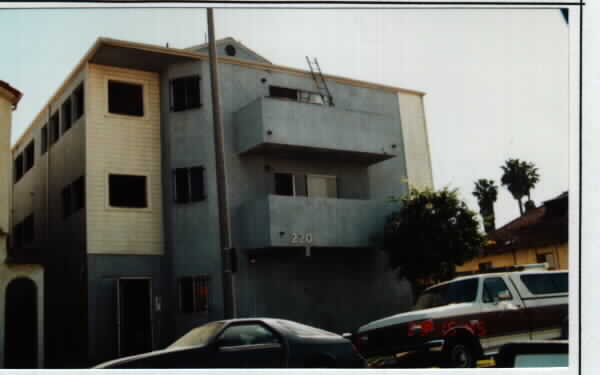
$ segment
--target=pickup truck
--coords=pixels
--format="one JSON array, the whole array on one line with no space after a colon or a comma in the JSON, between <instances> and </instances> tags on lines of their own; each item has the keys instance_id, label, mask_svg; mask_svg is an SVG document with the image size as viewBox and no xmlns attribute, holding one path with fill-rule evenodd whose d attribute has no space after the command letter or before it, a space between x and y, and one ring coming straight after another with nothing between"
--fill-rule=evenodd
<instances>
[{"instance_id":1,"label":"pickup truck","mask_svg":"<svg viewBox=\"0 0 600 375\"><path fill-rule=\"evenodd\" d=\"M568 334L568 271L525 271L472 275L444 282L426 289L417 300L414 310L371 322L359 328L353 336L354 344L364 357L382 356L414 351L438 352L449 367L474 367L478 359L496 354L501 346L509 342L566 338Z\"/></svg>"}]
</instances>

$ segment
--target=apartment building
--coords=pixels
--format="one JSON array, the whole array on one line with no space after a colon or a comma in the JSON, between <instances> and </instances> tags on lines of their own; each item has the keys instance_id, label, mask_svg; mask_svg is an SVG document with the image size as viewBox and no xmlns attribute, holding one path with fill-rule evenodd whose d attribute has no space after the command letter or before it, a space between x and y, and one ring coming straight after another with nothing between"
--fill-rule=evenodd
<instances>
[{"instance_id":1,"label":"apartment building","mask_svg":"<svg viewBox=\"0 0 600 375\"><path fill-rule=\"evenodd\" d=\"M223 272L219 227L209 66L206 45L180 49L99 38L13 147L14 176L12 224L15 244L27 255L28 249L42 249L45 269L46 353L48 367L82 367L120 356L164 347L194 326L224 317ZM237 256L234 291L238 317L263 316L288 318L339 332L351 331L365 322L409 308L410 289L389 270L384 253L372 247L371 235L381 231L387 214L398 207L387 199L407 193L408 185L433 186L422 92L323 74L329 93L324 96L310 71L276 65L230 37L217 42L232 239Z\"/></svg>"}]
</instances>

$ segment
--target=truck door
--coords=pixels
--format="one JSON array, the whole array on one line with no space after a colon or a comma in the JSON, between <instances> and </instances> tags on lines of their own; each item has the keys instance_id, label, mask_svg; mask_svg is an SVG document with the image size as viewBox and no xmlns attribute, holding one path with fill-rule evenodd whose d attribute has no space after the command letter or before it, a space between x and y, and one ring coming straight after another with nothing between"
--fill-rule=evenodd
<instances>
[{"instance_id":1,"label":"truck door","mask_svg":"<svg viewBox=\"0 0 600 375\"><path fill-rule=\"evenodd\" d=\"M498 350L500 346L508 342L518 340L530 340L530 335L528 318L522 302L519 297L516 291L503 277L497 276L490 276L483 279L481 318L481 322L485 328L486 333L485 337L481 341L483 348L486 353L494 352Z\"/></svg>"}]
</instances>

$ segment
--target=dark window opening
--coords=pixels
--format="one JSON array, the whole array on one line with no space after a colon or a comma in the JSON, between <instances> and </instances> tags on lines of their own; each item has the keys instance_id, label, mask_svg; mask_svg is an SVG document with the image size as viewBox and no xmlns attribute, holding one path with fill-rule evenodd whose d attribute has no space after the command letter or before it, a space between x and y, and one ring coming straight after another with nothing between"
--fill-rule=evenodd
<instances>
[{"instance_id":1,"label":"dark window opening","mask_svg":"<svg viewBox=\"0 0 600 375\"><path fill-rule=\"evenodd\" d=\"M53 144L57 142L60 137L59 115L57 111L50 119L50 143Z\"/></svg>"},{"instance_id":2,"label":"dark window opening","mask_svg":"<svg viewBox=\"0 0 600 375\"><path fill-rule=\"evenodd\" d=\"M62 127L62 132L63 134L72 127L72 111L71 100L69 97L62 105L61 109Z\"/></svg>"},{"instance_id":3,"label":"dark window opening","mask_svg":"<svg viewBox=\"0 0 600 375\"><path fill-rule=\"evenodd\" d=\"M185 203L205 200L204 181L203 175L204 171L204 167L193 167L189 168L177 168L174 172L174 185L175 203Z\"/></svg>"},{"instance_id":4,"label":"dark window opening","mask_svg":"<svg viewBox=\"0 0 600 375\"><path fill-rule=\"evenodd\" d=\"M74 117L74 121L78 120L84 113L84 90L83 83L74 91L73 95Z\"/></svg>"},{"instance_id":5,"label":"dark window opening","mask_svg":"<svg viewBox=\"0 0 600 375\"><path fill-rule=\"evenodd\" d=\"M23 244L25 245L29 244L33 241L35 237L34 222L34 215L32 214L28 216L27 216L23 222Z\"/></svg>"},{"instance_id":6,"label":"dark window opening","mask_svg":"<svg viewBox=\"0 0 600 375\"><path fill-rule=\"evenodd\" d=\"M235 56L236 54L236 48L232 45L228 45L225 47L225 51L228 56Z\"/></svg>"},{"instance_id":7,"label":"dark window opening","mask_svg":"<svg viewBox=\"0 0 600 375\"><path fill-rule=\"evenodd\" d=\"M42 155L46 153L48 148L48 126L46 123L41 129L41 153Z\"/></svg>"},{"instance_id":8,"label":"dark window opening","mask_svg":"<svg viewBox=\"0 0 600 375\"><path fill-rule=\"evenodd\" d=\"M72 203L73 213L85 207L85 181L83 176L80 176L72 185Z\"/></svg>"},{"instance_id":9,"label":"dark window opening","mask_svg":"<svg viewBox=\"0 0 600 375\"><path fill-rule=\"evenodd\" d=\"M171 111L180 111L193 108L197 108L201 106L200 95L200 76L191 76L189 77L184 77L175 79L171 81Z\"/></svg>"},{"instance_id":10,"label":"dark window opening","mask_svg":"<svg viewBox=\"0 0 600 375\"><path fill-rule=\"evenodd\" d=\"M71 185L69 185L64 188L63 189L61 193L62 199L63 214L63 218L66 218L71 215L72 211L71 189Z\"/></svg>"},{"instance_id":11,"label":"dark window opening","mask_svg":"<svg viewBox=\"0 0 600 375\"><path fill-rule=\"evenodd\" d=\"M277 195L294 196L294 182L293 175L288 173L275 173L275 194Z\"/></svg>"},{"instance_id":12,"label":"dark window opening","mask_svg":"<svg viewBox=\"0 0 600 375\"><path fill-rule=\"evenodd\" d=\"M179 312L185 313L202 312L208 311L209 302L208 295L208 288L209 278L206 276L196 276L194 277L183 277L178 279L179 297Z\"/></svg>"},{"instance_id":13,"label":"dark window opening","mask_svg":"<svg viewBox=\"0 0 600 375\"><path fill-rule=\"evenodd\" d=\"M138 208L144 208L148 206L147 199L147 185L146 176L125 175L111 174L109 176L109 205L113 207Z\"/></svg>"},{"instance_id":14,"label":"dark window opening","mask_svg":"<svg viewBox=\"0 0 600 375\"><path fill-rule=\"evenodd\" d=\"M34 140L32 140L25 149L24 156L25 154L24 163L24 174L32 168L34 164L35 154L35 145Z\"/></svg>"},{"instance_id":15,"label":"dark window opening","mask_svg":"<svg viewBox=\"0 0 600 375\"><path fill-rule=\"evenodd\" d=\"M108 85L108 109L110 113L121 114L135 116L144 116L143 99L143 86L139 84L134 84L109 80Z\"/></svg>"},{"instance_id":16,"label":"dark window opening","mask_svg":"<svg viewBox=\"0 0 600 375\"><path fill-rule=\"evenodd\" d=\"M14 171L15 183L19 181L23 175L24 171L23 159L23 155L22 153L18 155L14 161Z\"/></svg>"},{"instance_id":17,"label":"dark window opening","mask_svg":"<svg viewBox=\"0 0 600 375\"><path fill-rule=\"evenodd\" d=\"M294 100L298 100L298 91L299 90L282 87L274 86L269 86L269 95L272 97L281 98L285 98Z\"/></svg>"}]
</instances>

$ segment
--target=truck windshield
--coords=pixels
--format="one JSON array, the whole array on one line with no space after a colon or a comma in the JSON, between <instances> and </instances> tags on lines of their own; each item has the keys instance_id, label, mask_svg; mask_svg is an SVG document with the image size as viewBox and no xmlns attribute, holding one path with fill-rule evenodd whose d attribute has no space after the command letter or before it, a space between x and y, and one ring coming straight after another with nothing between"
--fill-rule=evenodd
<instances>
[{"instance_id":1,"label":"truck windshield","mask_svg":"<svg viewBox=\"0 0 600 375\"><path fill-rule=\"evenodd\" d=\"M478 282L477 277L472 279L462 280L430 288L424 291L422 295L418 299L413 310L418 310L458 303L473 302L476 298Z\"/></svg>"}]
</instances>

